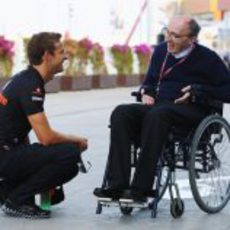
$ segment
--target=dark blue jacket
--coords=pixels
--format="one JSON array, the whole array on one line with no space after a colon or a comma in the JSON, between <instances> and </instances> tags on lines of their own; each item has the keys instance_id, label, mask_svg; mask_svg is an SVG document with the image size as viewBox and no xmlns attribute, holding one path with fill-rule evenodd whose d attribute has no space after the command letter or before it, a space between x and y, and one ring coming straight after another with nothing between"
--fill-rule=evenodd
<instances>
[{"instance_id":1,"label":"dark blue jacket","mask_svg":"<svg viewBox=\"0 0 230 230\"><path fill-rule=\"evenodd\" d=\"M217 99L226 102L230 102L230 73L225 65L218 55L213 51L199 44L195 44L194 48L190 54L184 62L180 64L175 66L169 74L162 78L159 89L158 99L173 100L180 97L182 95L181 90L184 86L192 85L196 93L198 98L202 99L203 97L207 97ZM165 57L167 53L167 43L161 43L160 45L156 46L153 54L151 60L147 74L142 86L143 87L150 86L156 89L156 87L159 77L160 70ZM169 56L166 63L165 70L176 64L181 59L177 59L170 55Z\"/></svg>"}]
</instances>

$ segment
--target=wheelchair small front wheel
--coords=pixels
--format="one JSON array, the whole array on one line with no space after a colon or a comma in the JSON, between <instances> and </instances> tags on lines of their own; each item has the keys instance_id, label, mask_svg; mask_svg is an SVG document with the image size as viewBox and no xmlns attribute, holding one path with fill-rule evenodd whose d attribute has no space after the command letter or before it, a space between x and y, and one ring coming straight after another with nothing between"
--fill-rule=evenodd
<instances>
[{"instance_id":1,"label":"wheelchair small front wheel","mask_svg":"<svg viewBox=\"0 0 230 230\"><path fill-rule=\"evenodd\" d=\"M121 213L126 216L131 214L133 210L133 207L122 207L121 205L120 209Z\"/></svg>"},{"instance_id":2,"label":"wheelchair small front wheel","mask_svg":"<svg viewBox=\"0 0 230 230\"><path fill-rule=\"evenodd\" d=\"M230 197L230 161L229 157L230 139L230 127L227 121L222 117L218 115L210 115L202 121L196 130L192 141L190 162L189 163L189 179L192 192L195 201L202 210L208 213L217 213L225 207Z\"/></svg>"},{"instance_id":3,"label":"wheelchair small front wheel","mask_svg":"<svg viewBox=\"0 0 230 230\"><path fill-rule=\"evenodd\" d=\"M184 204L183 200L182 200L178 198L173 198L175 199L172 199L170 207L170 211L171 215L175 218L178 218L182 216L184 212Z\"/></svg>"}]
</instances>

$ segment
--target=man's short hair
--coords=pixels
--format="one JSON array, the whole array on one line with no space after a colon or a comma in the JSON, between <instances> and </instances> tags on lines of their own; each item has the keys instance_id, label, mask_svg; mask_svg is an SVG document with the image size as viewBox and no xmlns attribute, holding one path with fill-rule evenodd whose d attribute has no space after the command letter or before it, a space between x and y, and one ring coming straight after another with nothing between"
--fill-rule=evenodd
<instances>
[{"instance_id":1,"label":"man's short hair","mask_svg":"<svg viewBox=\"0 0 230 230\"><path fill-rule=\"evenodd\" d=\"M28 44L27 49L27 55L30 65L38 65L42 63L42 58L45 52L47 51L51 54L53 54L56 47L55 48L55 43L59 42L61 37L61 34L52 32L40 32L42 33L35 34L33 35Z\"/></svg>"},{"instance_id":2,"label":"man's short hair","mask_svg":"<svg viewBox=\"0 0 230 230\"><path fill-rule=\"evenodd\" d=\"M192 18L189 23L190 31L190 36L193 37L197 37L201 29L201 28L195 19Z\"/></svg>"}]
</instances>

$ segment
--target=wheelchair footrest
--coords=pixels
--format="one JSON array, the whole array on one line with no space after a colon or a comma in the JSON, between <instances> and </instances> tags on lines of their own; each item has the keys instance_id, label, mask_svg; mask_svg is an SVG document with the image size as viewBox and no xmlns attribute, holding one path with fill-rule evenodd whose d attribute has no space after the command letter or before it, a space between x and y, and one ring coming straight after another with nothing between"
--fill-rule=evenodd
<instances>
[{"instance_id":1,"label":"wheelchair footrest","mask_svg":"<svg viewBox=\"0 0 230 230\"><path fill-rule=\"evenodd\" d=\"M112 198L108 198L107 197L103 198L98 198L98 203L103 206L105 207L109 207L113 206L114 207L118 207L120 206L118 200L113 200Z\"/></svg>"},{"instance_id":2,"label":"wheelchair footrest","mask_svg":"<svg viewBox=\"0 0 230 230\"><path fill-rule=\"evenodd\" d=\"M142 208L147 208L149 204L147 200L144 202L136 202L132 200L128 199L124 199L114 200L112 198L108 198L106 197L104 198L98 198L98 202L101 203L99 204L105 207L125 207Z\"/></svg>"},{"instance_id":3,"label":"wheelchair footrest","mask_svg":"<svg viewBox=\"0 0 230 230\"><path fill-rule=\"evenodd\" d=\"M101 202L112 202L114 200L112 198L106 197L101 197L103 198L98 198L98 201Z\"/></svg>"},{"instance_id":4,"label":"wheelchair footrest","mask_svg":"<svg viewBox=\"0 0 230 230\"><path fill-rule=\"evenodd\" d=\"M121 207L125 207L140 208L146 208L148 207L148 203L147 201L145 202L136 202L131 200L121 199L119 201Z\"/></svg>"}]
</instances>

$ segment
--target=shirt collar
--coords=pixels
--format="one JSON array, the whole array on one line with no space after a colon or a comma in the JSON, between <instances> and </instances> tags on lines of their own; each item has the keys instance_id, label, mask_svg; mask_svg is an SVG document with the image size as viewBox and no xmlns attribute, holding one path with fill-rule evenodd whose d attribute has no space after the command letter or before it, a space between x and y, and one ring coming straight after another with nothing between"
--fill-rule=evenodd
<instances>
[{"instance_id":1,"label":"shirt collar","mask_svg":"<svg viewBox=\"0 0 230 230\"><path fill-rule=\"evenodd\" d=\"M30 66L29 64L28 69L34 72L38 78L43 84L44 85L45 84L44 80L40 74L37 70L38 69L35 69L31 64Z\"/></svg>"},{"instance_id":2,"label":"shirt collar","mask_svg":"<svg viewBox=\"0 0 230 230\"><path fill-rule=\"evenodd\" d=\"M190 53L193 48L193 46L191 46L182 51L176 54L171 54L174 58L178 59L182 58L186 56Z\"/></svg>"}]
</instances>

